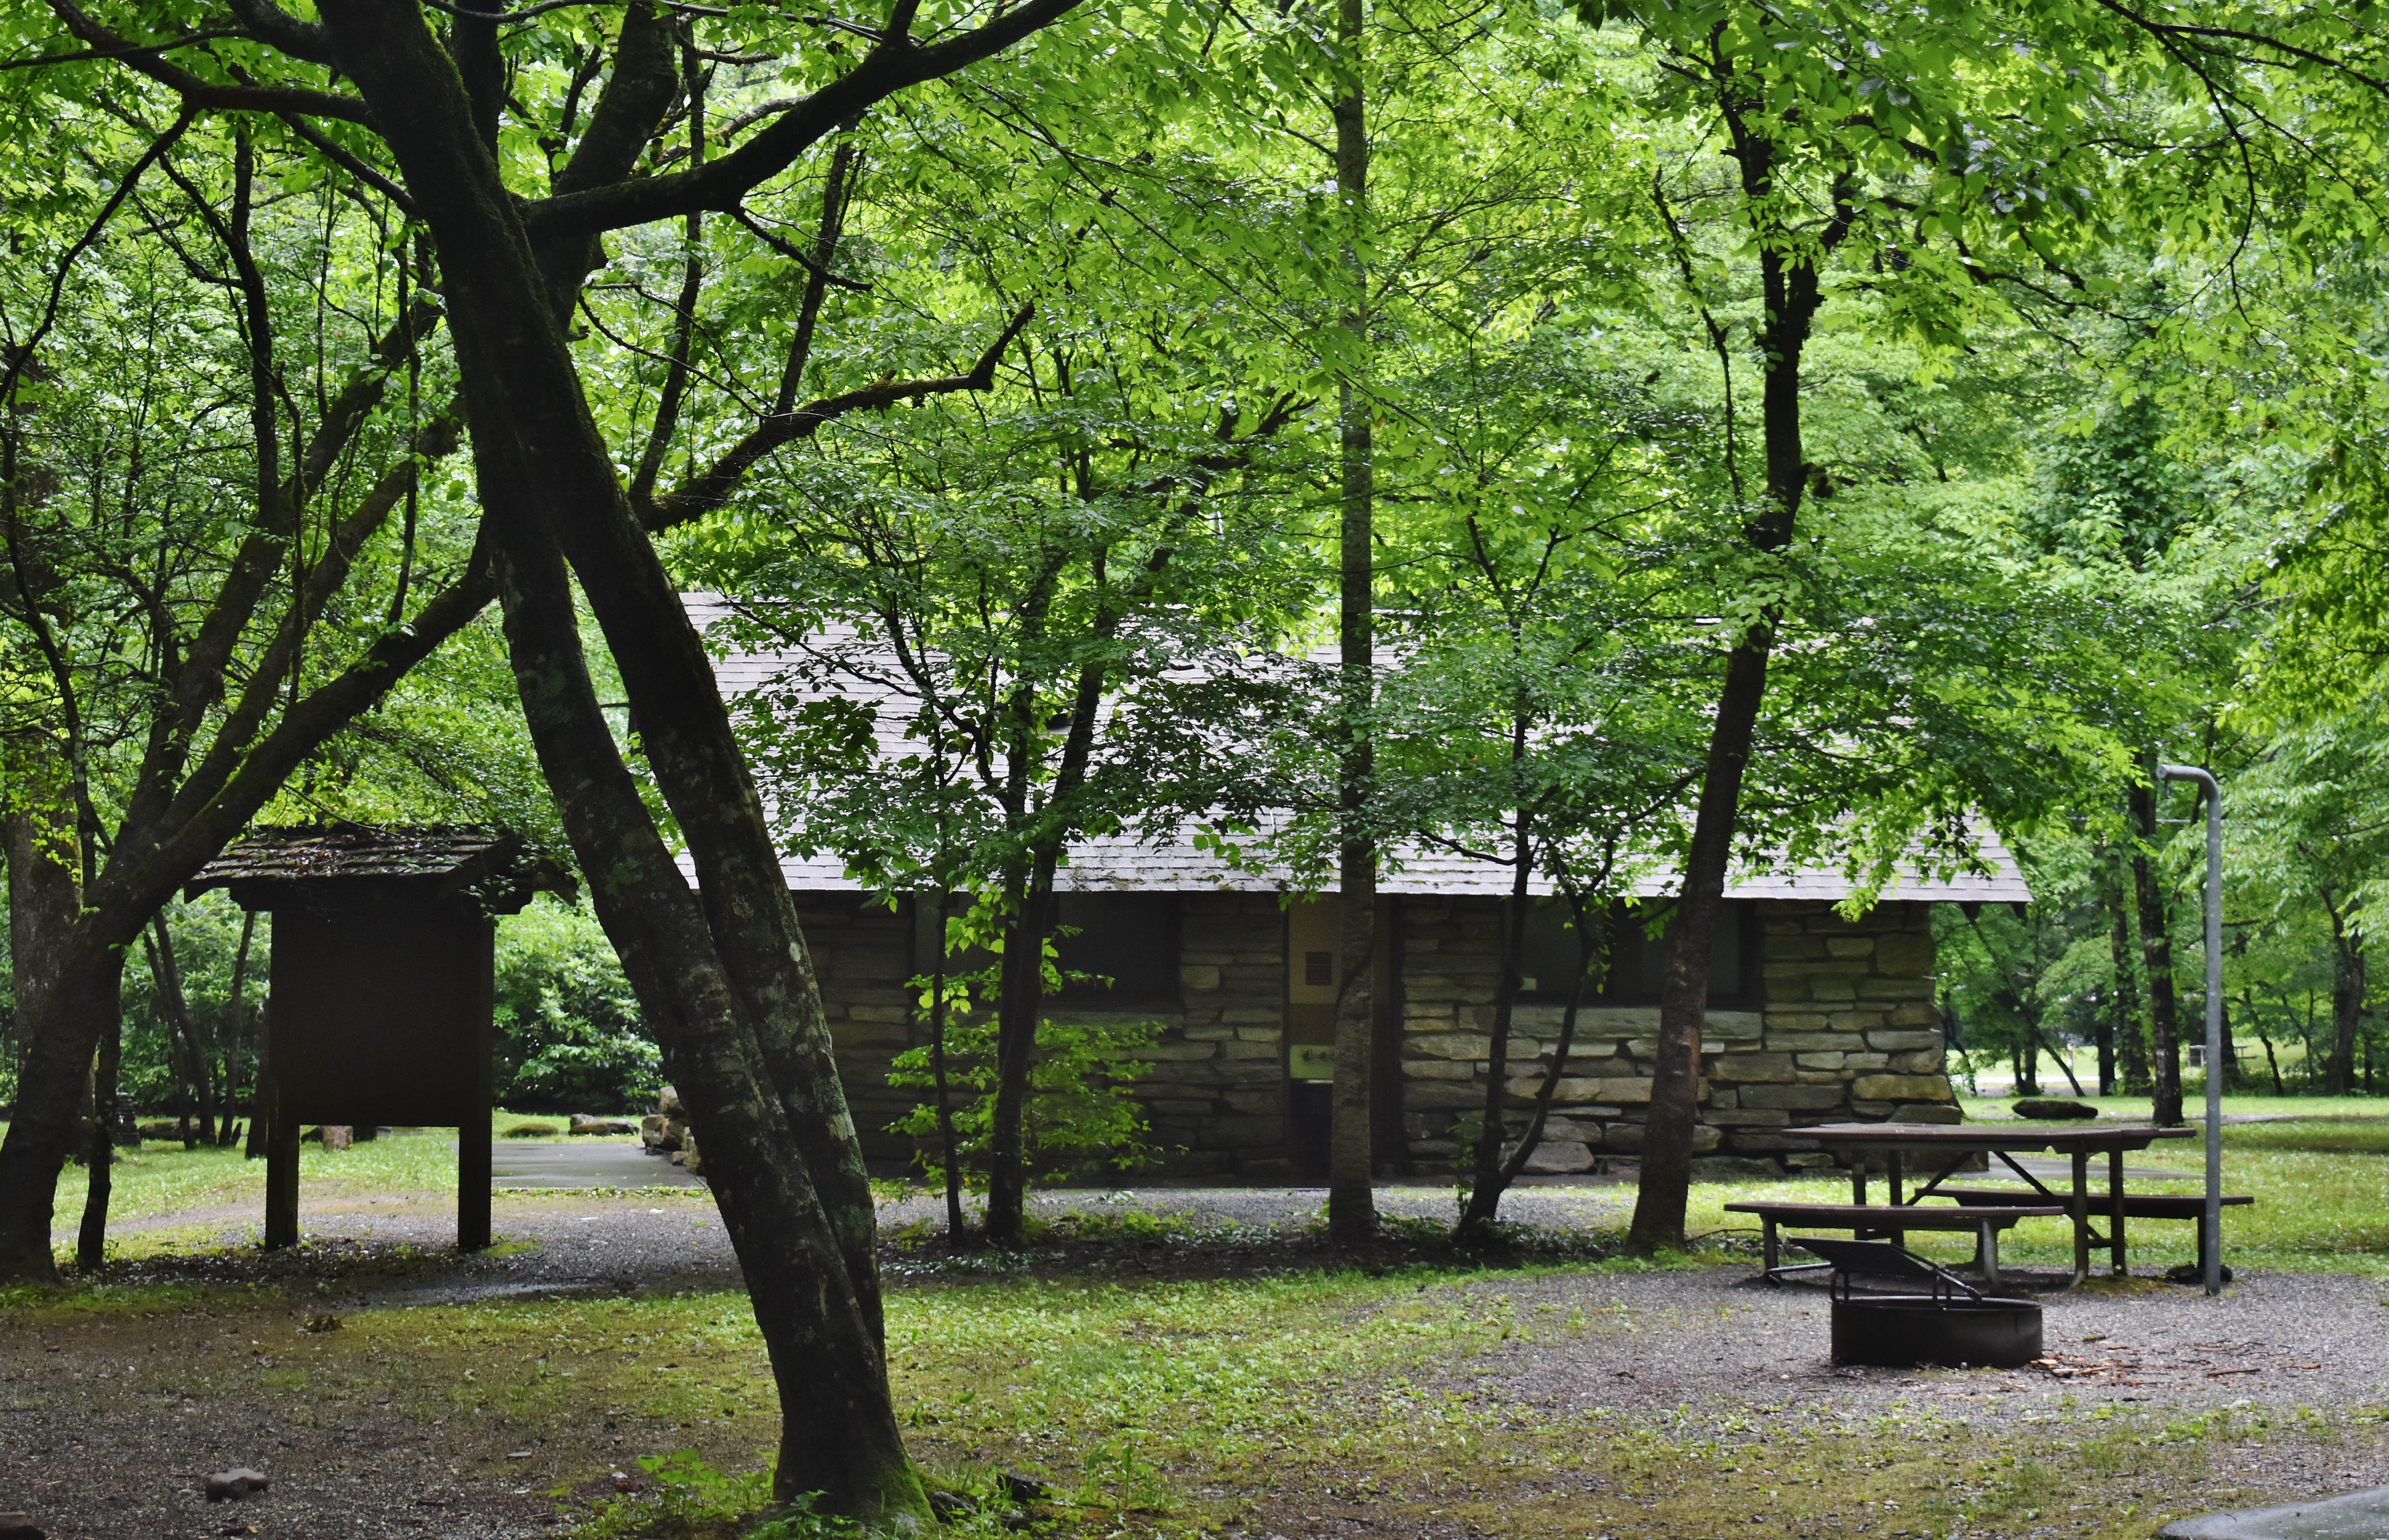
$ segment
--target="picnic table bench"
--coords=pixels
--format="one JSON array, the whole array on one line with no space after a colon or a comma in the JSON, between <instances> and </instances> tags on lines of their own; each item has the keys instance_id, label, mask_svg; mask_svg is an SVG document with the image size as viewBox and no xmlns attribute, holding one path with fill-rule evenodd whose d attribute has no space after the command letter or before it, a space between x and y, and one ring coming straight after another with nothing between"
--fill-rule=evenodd
<instances>
[{"instance_id":1,"label":"picnic table bench","mask_svg":"<svg viewBox=\"0 0 2389 1540\"><path fill-rule=\"evenodd\" d=\"M1793 1273L1823 1269L1830 1264L1781 1264L1779 1226L1851 1231L1860 1238L1888 1235L1897 1242L1910 1230L1975 1234L1978 1245L1977 1261L1988 1284L1998 1284L1998 1235L2025 1218L2067 1216L2066 1208L2050 1205L1977 1204L1947 1208L1851 1203L1835 1204L1777 1200L1754 1200L1724 1204L1725 1213L1755 1214L1762 1221L1763 1277L1775 1283Z\"/></svg>"},{"instance_id":2,"label":"picnic table bench","mask_svg":"<svg viewBox=\"0 0 2389 1540\"><path fill-rule=\"evenodd\" d=\"M2163 1194L2144 1192L2100 1193L2094 1190L2086 1195L2089 1216L2107 1219L2119 1251L2123 1244L2124 1222L2128 1219L2155 1219L2187 1221L2198 1226L2198 1267L2203 1276L2206 1258L2206 1238L2204 1225L2204 1199L2202 1194ZM2029 1195L2010 1189L1937 1187L1930 1195L1950 1199L1966 1211L2004 1212L2019 1199ZM2253 1205L2253 1195L2223 1195L2219 1202L2226 1207Z\"/></svg>"}]
</instances>

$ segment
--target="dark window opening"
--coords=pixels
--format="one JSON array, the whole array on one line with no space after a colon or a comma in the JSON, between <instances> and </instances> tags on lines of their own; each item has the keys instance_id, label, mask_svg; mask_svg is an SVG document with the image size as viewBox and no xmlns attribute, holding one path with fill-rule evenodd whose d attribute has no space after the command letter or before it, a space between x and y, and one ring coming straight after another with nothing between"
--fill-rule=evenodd
<instances>
[{"instance_id":1,"label":"dark window opening","mask_svg":"<svg viewBox=\"0 0 2389 1540\"><path fill-rule=\"evenodd\" d=\"M1596 954L1593 969L1599 986L1589 983L1582 1000L1586 1006L1651 1006L1658 1004L1666 956L1665 918L1671 905L1645 903L1642 905L1616 905L1607 915L1611 955L1604 978ZM1521 973L1521 1000L1539 1004L1565 1004L1580 948L1566 903L1557 899L1539 899L1530 904ZM1709 990L1710 1008L1746 1008L1755 1004L1758 927L1756 900L1724 901L1712 952ZM1645 930L1655 918L1661 924L1656 933Z\"/></svg>"},{"instance_id":2,"label":"dark window opening","mask_svg":"<svg viewBox=\"0 0 2389 1540\"><path fill-rule=\"evenodd\" d=\"M1169 893L1085 892L1058 894L1055 952L1066 980L1055 998L1074 1004L1133 1008L1175 1002L1179 995L1179 919L1177 895ZM1070 974L1101 976L1069 978Z\"/></svg>"}]
</instances>

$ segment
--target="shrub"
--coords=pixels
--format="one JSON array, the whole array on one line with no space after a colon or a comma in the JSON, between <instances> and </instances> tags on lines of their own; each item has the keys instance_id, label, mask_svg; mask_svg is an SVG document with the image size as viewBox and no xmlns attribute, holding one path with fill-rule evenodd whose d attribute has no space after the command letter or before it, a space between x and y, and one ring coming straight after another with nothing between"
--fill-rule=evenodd
<instances>
[{"instance_id":1,"label":"shrub","mask_svg":"<svg viewBox=\"0 0 2389 1540\"><path fill-rule=\"evenodd\" d=\"M495 967L496 1086L499 1103L517 1111L617 1110L651 1105L663 1082L658 1050L644 1031L640 1010L609 942L588 908L543 896L499 925Z\"/></svg>"}]
</instances>

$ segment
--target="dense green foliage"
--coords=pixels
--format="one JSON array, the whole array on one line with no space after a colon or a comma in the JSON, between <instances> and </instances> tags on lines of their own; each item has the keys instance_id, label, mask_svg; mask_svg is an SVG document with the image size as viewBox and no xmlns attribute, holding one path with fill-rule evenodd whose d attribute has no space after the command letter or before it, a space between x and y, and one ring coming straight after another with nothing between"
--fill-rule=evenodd
<instances>
[{"instance_id":1,"label":"dense green foliage","mask_svg":"<svg viewBox=\"0 0 2389 1540\"><path fill-rule=\"evenodd\" d=\"M1438 6L1373 15L1359 58L1336 57L1319 15L1088 5L1009 52L850 122L736 210L613 235L572 343L636 502L668 501L774 413L898 379L943 382L771 452L666 545L679 579L726 597L721 644L800 648L801 666L742 704L789 849L837 858L873 888L990 893L1041 840L1184 830L1315 880L1335 844L1335 687L1311 657L1331 623L1339 391L1364 395L1376 433L1379 602L1389 658L1372 818L1389 841L1499 853L1612 890L1679 858L1725 643L1764 614L1777 644L1738 844L1750 863L1966 866L1986 823L2009 840L2041 894L2029 915L1945 916L1950 1011L1981 1065L2144 1031L2139 943L2114 944L2135 852L2158 862L2189 1014L2197 990L2191 841L2125 828L2122 789L2157 757L2215 764L2232 814L2230 1001L2245 1081L2369 1084L2382 1027L2363 960L2383 885L2380 417L2375 23L2299 8L2234 6L2204 32L2110 6ZM177 122L167 85L77 58L48 10L11 10L6 83L11 246L0 262L9 563L0 592L0 712L11 807L53 819L96 853L148 782L147 714L262 521L276 478L322 440L327 458L293 485L289 585L229 654L240 687L203 712L235 756L464 570L479 512L453 417L458 368L435 314L440 266L364 133L224 109ZM499 820L556 837L486 616L297 764L264 816ZM621 1105L652 1092L657 1060L609 949L585 912L543 905L505 928L499 985L510 1097L526 1106ZM727 152L849 57L787 19L743 10L685 25L681 98L645 157L651 172ZM506 122L496 149L513 185L544 186L578 133L620 28L603 8L548 12L505 33L518 103L569 100L559 123ZM1774 272L1814 276L1818 318L1797 377L1807 505L1790 547L1757 554L1744 537L1770 476L1760 419ZM214 899L169 910L188 1011L242 1080L230 981L237 924ZM131 959L124 1084L151 1105L177 1094L156 970ZM1361 83L1375 138L1366 207L1337 204L1327 97ZM218 85L262 67L237 45L174 53ZM1108 703L1075 770L1067 724L1091 687ZM146 37L199 22L125 5L107 23ZM2332 1070L2332 1020L2335 995L2358 1056Z\"/></svg>"}]
</instances>

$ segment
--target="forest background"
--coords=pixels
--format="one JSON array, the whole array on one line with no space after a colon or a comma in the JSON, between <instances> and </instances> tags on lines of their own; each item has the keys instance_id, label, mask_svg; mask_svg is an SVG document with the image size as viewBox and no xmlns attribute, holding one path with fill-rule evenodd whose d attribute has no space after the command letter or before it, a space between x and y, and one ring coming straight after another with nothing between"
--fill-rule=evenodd
<instances>
[{"instance_id":1,"label":"forest background","mask_svg":"<svg viewBox=\"0 0 2389 1540\"><path fill-rule=\"evenodd\" d=\"M2271 139L2258 100L2114 72L2095 92L2103 127L2017 160L1999 130L1910 174L1819 134L1757 193L1727 156L1735 131L1662 32L1546 7L1456 6L1374 16L1366 54L1368 204L1354 222L1322 18L1082 12L1011 53L861 114L744 208L613 236L571 331L594 408L682 587L726 596L723 644L806 642L810 692L740 703L788 849L834 852L881 890L1002 893L1027 853L1080 832L1187 830L1323 881L1352 824L1333 746L1371 740L1370 837L1479 850L1608 897L1684 853L1709 716L1736 626L1766 615L1776 652L1735 842L1745 860L1964 858L1963 816L1997 827L2035 887L2029 909L1941 915L1946 1020L1972 1065L2143 1089L2199 1006L2191 806L2144 788L2157 759L2213 765L2229 801L2226 991L2242 1086L2370 1092L2385 1034L2366 961L2389 866L2377 579L2375 175L2349 109L2318 94ZM257 820L505 822L562 847L491 610L415 619L472 583L477 509L432 257L402 191L339 126L182 121L71 61L8 76L10 246L0 263L7 567L0 576L0 731L16 827L95 863L151 797L159 703L244 583L248 621L220 665L237 688L198 709L226 776L398 636L426 643L384 697L288 746ZM502 1099L527 1110L635 1105L660 1083L634 996L589 907L546 899L501 928ZM166 905L127 959L120 1084L148 1110L195 1105L249 1084L269 938L217 896ZM675 90L641 164L700 166L784 113L809 64L737 44L756 17L663 13ZM1769 481L1766 250L1804 251L1822 290L1798 366L1804 522L1781 550L1745 538ZM503 131L502 160L553 167L584 124L621 24L594 10L504 34L511 88L568 102L555 132ZM1368 579L1386 669L1360 704L1318 652L1335 638L1357 418L1373 479ZM891 759L818 690L891 685L917 713L912 756ZM2032 84L1982 58L1947 77L1945 124ZM1113 709L1085 744L1067 730L1091 678ZM254 572L261 507L281 507L290 537ZM618 743L638 763L638 724L601 679ZM999 909L962 905L957 938L992 940ZM9 1016L0 1102L12 1100L21 1046ZM10 48L30 60L48 22L28 12ZM2042 1053L2090 1046L2095 1072Z\"/></svg>"}]
</instances>

